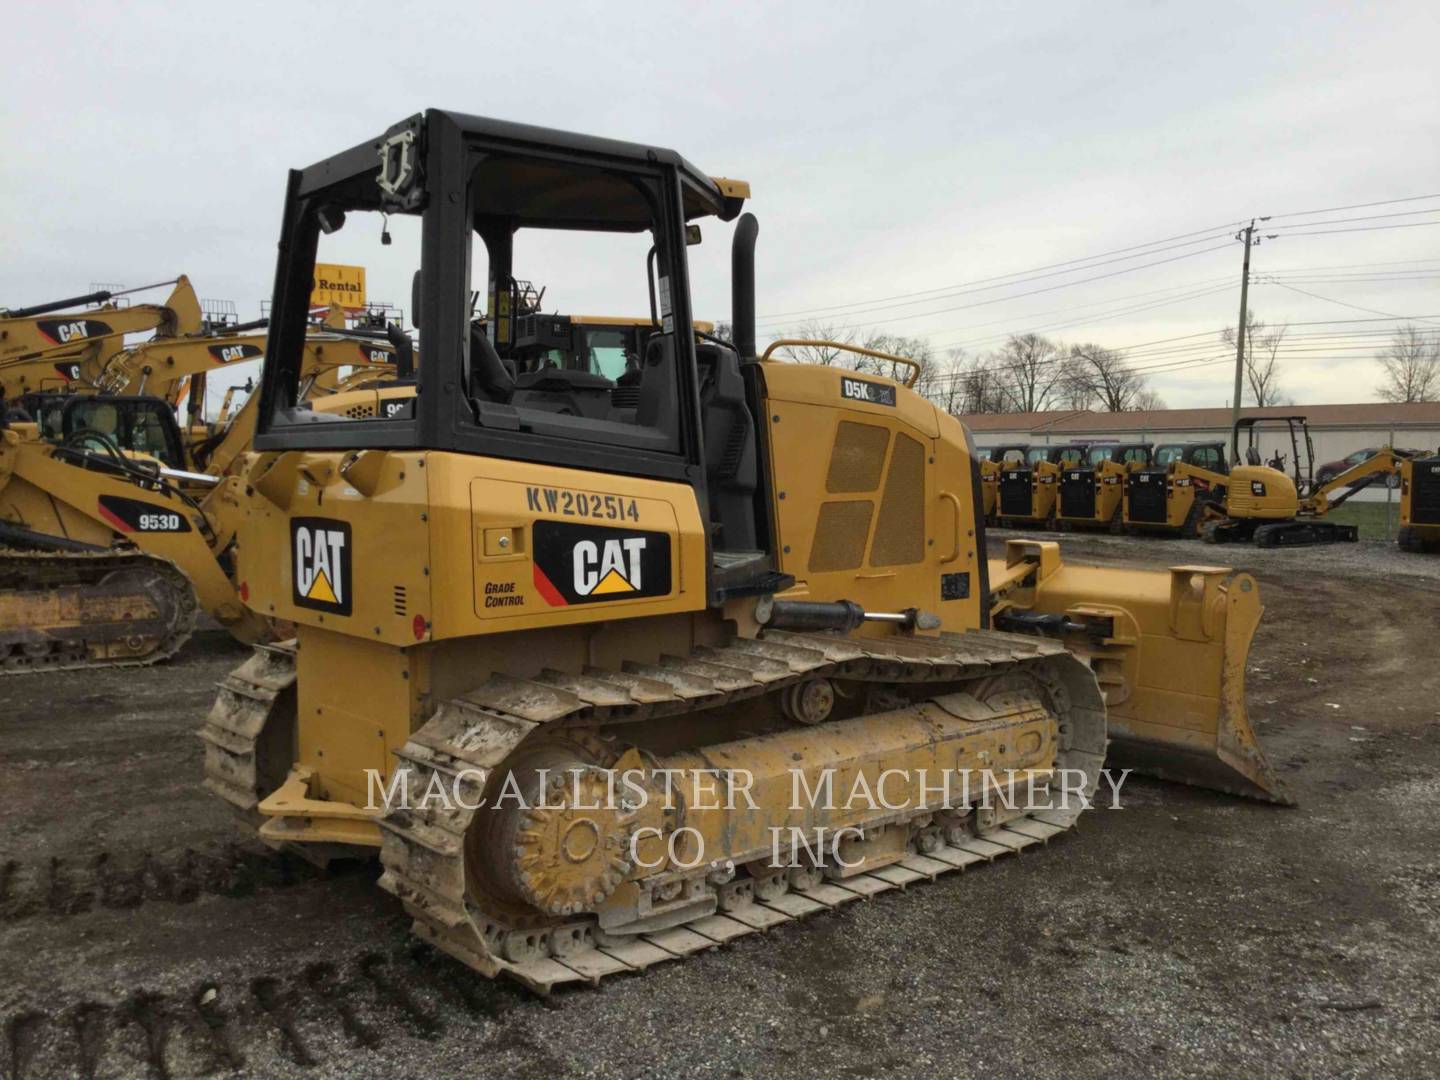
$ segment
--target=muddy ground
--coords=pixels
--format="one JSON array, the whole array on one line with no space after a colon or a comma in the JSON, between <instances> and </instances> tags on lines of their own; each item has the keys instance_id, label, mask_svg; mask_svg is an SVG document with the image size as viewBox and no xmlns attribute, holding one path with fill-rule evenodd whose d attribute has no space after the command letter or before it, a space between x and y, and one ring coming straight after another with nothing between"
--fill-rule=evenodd
<instances>
[{"instance_id":1,"label":"muddy ground","mask_svg":"<svg viewBox=\"0 0 1440 1080\"><path fill-rule=\"evenodd\" d=\"M1134 778L1125 785L1122 810L1090 813L1077 832L1038 849L746 939L688 960L544 1000L478 977L409 940L404 915L364 866L327 875L233 837L226 813L201 791L198 728L217 679L243 655L219 633L200 634L177 661L150 671L26 676L0 685L0 1076L449 1076L463 1070L492 1077L634 1076L1227 1075L1436 1075L1440 1060L1440 558L1404 557L1382 544L1268 553L1175 542L1064 538L1074 562L1214 563L1218 554L1257 573L1268 609L1250 660L1249 707L1267 751L1302 803L1292 810Z\"/></svg>"}]
</instances>

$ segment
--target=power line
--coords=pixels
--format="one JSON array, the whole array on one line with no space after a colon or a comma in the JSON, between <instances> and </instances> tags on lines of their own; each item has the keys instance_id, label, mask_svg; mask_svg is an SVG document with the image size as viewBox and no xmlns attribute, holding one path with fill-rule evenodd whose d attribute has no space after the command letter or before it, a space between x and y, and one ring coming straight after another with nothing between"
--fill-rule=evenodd
<instances>
[{"instance_id":1,"label":"power line","mask_svg":"<svg viewBox=\"0 0 1440 1080\"><path fill-rule=\"evenodd\" d=\"M848 324L830 328L835 331L861 329L899 321L903 318L916 319L1000 303L1118 276L1144 269L1190 258L1227 248L1232 245L1227 243L1196 251L1095 276L968 304L948 307L901 317ZM768 330L777 324L769 323L764 327Z\"/></svg>"},{"instance_id":2,"label":"power line","mask_svg":"<svg viewBox=\"0 0 1440 1080\"><path fill-rule=\"evenodd\" d=\"M1440 221L1430 221L1374 226L1365 226L1354 228L1320 230L1310 231L1288 231L1282 234L1286 238L1311 235L1324 235L1340 233L1352 233L1366 231L1375 231L1428 226L1440 224Z\"/></svg>"},{"instance_id":3,"label":"power line","mask_svg":"<svg viewBox=\"0 0 1440 1080\"><path fill-rule=\"evenodd\" d=\"M1353 304L1317 294L1280 282L1273 282L1281 287L1313 298L1377 315L1386 316L1393 319L1399 319L1407 321L1437 321L1423 316L1403 316Z\"/></svg>"},{"instance_id":4,"label":"power line","mask_svg":"<svg viewBox=\"0 0 1440 1080\"><path fill-rule=\"evenodd\" d=\"M1326 221L1274 226L1270 227L1280 231L1308 228L1321 225L1340 224L1361 221L1381 220L1405 216L1415 216L1440 212L1440 207L1410 211L1332 219Z\"/></svg>"},{"instance_id":5,"label":"power line","mask_svg":"<svg viewBox=\"0 0 1440 1080\"><path fill-rule=\"evenodd\" d=\"M1159 239L1147 243L1099 253L1089 256L1043 265L1012 273L993 276L936 288L822 307L816 307L762 315L761 322L768 324L780 319L803 315L841 310L915 297L943 294L993 282L1003 282L1011 278L1028 278L1041 272L1069 266L1081 269L1077 264L1088 263L1114 255L1122 255L1128 252L1139 252L1133 258L1139 258L1156 252L1144 250L1177 241L1200 236L1190 243L1200 243L1212 237L1226 234L1234 223L1226 223L1208 228ZM1175 248L1189 245L1176 243ZM1008 282L1015 285L1022 282Z\"/></svg>"},{"instance_id":6,"label":"power line","mask_svg":"<svg viewBox=\"0 0 1440 1080\"><path fill-rule=\"evenodd\" d=\"M1435 194L1415 196L1349 205L1324 208L1323 209L1284 213L1271 215L1274 218L1304 216L1377 206L1394 204L1436 198L1440 198L1440 193Z\"/></svg>"}]
</instances>

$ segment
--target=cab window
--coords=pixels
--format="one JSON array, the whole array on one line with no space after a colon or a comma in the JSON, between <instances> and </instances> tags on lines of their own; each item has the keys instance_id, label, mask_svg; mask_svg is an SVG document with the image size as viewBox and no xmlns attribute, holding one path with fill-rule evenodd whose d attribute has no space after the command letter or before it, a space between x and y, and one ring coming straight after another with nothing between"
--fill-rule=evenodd
<instances>
[{"instance_id":1,"label":"cab window","mask_svg":"<svg viewBox=\"0 0 1440 1080\"><path fill-rule=\"evenodd\" d=\"M1048 452L1047 448L1043 447L1033 447L1026 452L1025 459L1026 463L1032 465L1045 459Z\"/></svg>"},{"instance_id":2,"label":"cab window","mask_svg":"<svg viewBox=\"0 0 1440 1080\"><path fill-rule=\"evenodd\" d=\"M1129 464L1134 463L1144 465L1148 460L1148 456L1144 447L1137 447L1125 448L1121 457L1122 462Z\"/></svg>"},{"instance_id":3,"label":"cab window","mask_svg":"<svg viewBox=\"0 0 1440 1080\"><path fill-rule=\"evenodd\" d=\"M1157 449L1154 456L1154 463L1158 466L1164 466L1180 460L1183 454L1183 447L1178 445L1162 446Z\"/></svg>"},{"instance_id":4,"label":"cab window","mask_svg":"<svg viewBox=\"0 0 1440 1080\"><path fill-rule=\"evenodd\" d=\"M584 329L584 358L586 370L593 374L617 381L629 371L638 371L640 363L638 352L633 340L634 334L618 328L588 328Z\"/></svg>"},{"instance_id":5,"label":"cab window","mask_svg":"<svg viewBox=\"0 0 1440 1080\"><path fill-rule=\"evenodd\" d=\"M1222 471L1222 457L1217 447L1199 447L1195 452L1192 459L1194 464L1201 468L1211 471Z\"/></svg>"},{"instance_id":6,"label":"cab window","mask_svg":"<svg viewBox=\"0 0 1440 1080\"><path fill-rule=\"evenodd\" d=\"M1101 463L1112 459L1114 451L1114 447L1095 447L1090 449L1088 459L1090 464L1097 465Z\"/></svg>"},{"instance_id":7,"label":"cab window","mask_svg":"<svg viewBox=\"0 0 1440 1080\"><path fill-rule=\"evenodd\" d=\"M1082 452L1079 448L1069 447L1060 451L1057 458L1057 464L1070 465L1079 463L1082 459Z\"/></svg>"}]
</instances>

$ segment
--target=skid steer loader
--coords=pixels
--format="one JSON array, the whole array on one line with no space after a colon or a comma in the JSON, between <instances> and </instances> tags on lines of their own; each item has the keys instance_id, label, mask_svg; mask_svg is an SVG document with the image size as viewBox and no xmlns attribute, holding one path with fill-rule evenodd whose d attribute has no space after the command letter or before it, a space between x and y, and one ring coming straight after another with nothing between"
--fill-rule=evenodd
<instances>
[{"instance_id":1,"label":"skid steer loader","mask_svg":"<svg viewBox=\"0 0 1440 1080\"><path fill-rule=\"evenodd\" d=\"M260 648L226 679L203 728L206 783L263 840L316 858L378 852L383 886L402 901L420 937L485 975L510 975L535 990L637 970L823 910L1042 843L1073 826L1108 754L1165 776L1283 802L1289 797L1257 746L1243 704L1246 651L1262 609L1253 579L1221 568L1187 566L1160 573L1066 567L1055 543L1011 542L1003 559L987 560L976 456L965 428L913 391L914 363L889 357L904 379L778 361L755 345L754 217L742 212L749 185L702 172L671 150L433 110L289 177L254 452L243 457L236 578L251 610L296 624L295 641ZM373 236L379 215L418 215L424 237L412 303L425 356L411 413L389 417L318 416L297 407L305 314L317 252L342 228ZM631 383L579 371L519 379L500 310L530 245L559 243L548 230L585 232L617 254L612 278L649 289L656 319ZM733 342L691 332L690 251L713 222L733 222ZM1039 798L987 800L985 783L1008 795L1028 785ZM472 290L486 297L483 318L472 317Z\"/></svg>"},{"instance_id":2,"label":"skid steer loader","mask_svg":"<svg viewBox=\"0 0 1440 1080\"><path fill-rule=\"evenodd\" d=\"M215 441L187 447L170 402L156 395L68 394L28 395L34 422L0 422L0 675L89 667L147 665L173 656L190 636L201 609L247 644L269 637L270 618L245 607L230 573L241 483L229 467L250 445L258 403L248 402ZM302 398L338 364L352 369L345 385L305 403L310 410L372 415L388 405L403 410L413 402L414 386L390 378L402 364L379 362L375 345L311 328L302 351Z\"/></svg>"},{"instance_id":3,"label":"skid steer loader","mask_svg":"<svg viewBox=\"0 0 1440 1080\"><path fill-rule=\"evenodd\" d=\"M1149 465L1151 452L1149 443L1090 445L1082 462L1065 466L1060 474L1055 520L1059 528L1106 528L1113 533L1123 532L1123 485L1128 475Z\"/></svg>"},{"instance_id":4,"label":"skid steer loader","mask_svg":"<svg viewBox=\"0 0 1440 1080\"><path fill-rule=\"evenodd\" d=\"M1433 455L1405 459L1400 467L1401 489L1401 504L1400 527L1397 538L1400 549L1412 552L1432 552L1440 550L1440 451Z\"/></svg>"}]
</instances>

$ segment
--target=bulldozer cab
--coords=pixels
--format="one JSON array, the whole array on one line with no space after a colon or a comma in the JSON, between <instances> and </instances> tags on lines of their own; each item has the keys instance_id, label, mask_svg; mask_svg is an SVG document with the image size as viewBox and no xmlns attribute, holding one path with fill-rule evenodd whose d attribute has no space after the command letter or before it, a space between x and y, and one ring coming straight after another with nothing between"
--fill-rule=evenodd
<instances>
[{"instance_id":1,"label":"bulldozer cab","mask_svg":"<svg viewBox=\"0 0 1440 1080\"><path fill-rule=\"evenodd\" d=\"M433 110L396 124L380 137L290 176L255 443L256 450L430 449L681 483L693 487L715 552L760 554L771 542L761 537L753 379L742 376L739 359L754 357L754 343L697 339L690 297L688 247L701 242L700 218L736 219L749 192L744 182L710 178L674 151ZM415 406L391 416L350 417L305 409L299 395L300 362L316 262L366 262L372 281L413 281L411 311L425 363L418 366ZM651 311L652 326L628 335L598 331L578 346L572 326L537 314L538 298L520 278L541 279L570 306ZM737 243L754 236L753 220L737 229ZM737 295L753 294L753 278L735 283Z\"/></svg>"}]
</instances>

